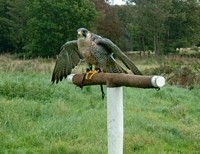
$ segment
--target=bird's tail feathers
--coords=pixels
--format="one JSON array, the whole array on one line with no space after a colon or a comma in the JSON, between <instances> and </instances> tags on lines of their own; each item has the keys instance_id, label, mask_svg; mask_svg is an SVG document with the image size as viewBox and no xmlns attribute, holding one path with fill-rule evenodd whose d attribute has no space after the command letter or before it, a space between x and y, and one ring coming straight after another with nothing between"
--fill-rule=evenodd
<instances>
[{"instance_id":1,"label":"bird's tail feathers","mask_svg":"<svg viewBox=\"0 0 200 154\"><path fill-rule=\"evenodd\" d=\"M121 73L127 73L125 74L129 73L122 67L117 63L115 65L115 69L119 70L117 71Z\"/></svg>"},{"instance_id":2,"label":"bird's tail feathers","mask_svg":"<svg viewBox=\"0 0 200 154\"><path fill-rule=\"evenodd\" d=\"M129 58L128 57L126 61L123 61L123 62L126 66L128 68L136 75L142 75L142 74L139 69L135 66Z\"/></svg>"},{"instance_id":3,"label":"bird's tail feathers","mask_svg":"<svg viewBox=\"0 0 200 154\"><path fill-rule=\"evenodd\" d=\"M114 44L111 45L112 51L116 51L115 53L118 58L122 61L125 66L129 69L136 75L142 75L142 73L140 71L130 59L118 48L120 47L118 47ZM112 59L114 59L113 56L112 57L111 55Z\"/></svg>"},{"instance_id":4,"label":"bird's tail feathers","mask_svg":"<svg viewBox=\"0 0 200 154\"><path fill-rule=\"evenodd\" d=\"M113 64L109 66L110 68L109 67L109 72L116 73L128 73L122 66L121 67L119 63L118 65L118 62L114 59L113 55L109 56L111 57L112 61L110 64L112 63Z\"/></svg>"}]
</instances>

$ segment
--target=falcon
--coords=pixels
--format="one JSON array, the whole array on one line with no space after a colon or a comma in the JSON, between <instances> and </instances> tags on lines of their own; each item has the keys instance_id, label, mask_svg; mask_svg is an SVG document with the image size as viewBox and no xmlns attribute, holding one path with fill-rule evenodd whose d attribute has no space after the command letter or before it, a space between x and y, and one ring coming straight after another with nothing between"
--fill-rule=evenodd
<instances>
[{"instance_id":1,"label":"falcon","mask_svg":"<svg viewBox=\"0 0 200 154\"><path fill-rule=\"evenodd\" d=\"M104 38L96 34L92 33L85 28L81 28L77 30L78 36L77 34L78 39L76 40L71 41L67 42L61 47L61 51L57 58L53 72L51 81L57 83L68 76L71 72L74 67L79 63L81 59L84 59L88 65L90 71L93 65L99 70L93 73L90 77L91 78L93 74L98 72L98 71L112 73L127 73L126 69L121 66L115 58L117 58L123 63L126 68L130 70L133 74L137 75L141 75L141 72L139 70L127 56L121 51L119 47L115 45L112 41L106 38Z\"/></svg>"}]
</instances>

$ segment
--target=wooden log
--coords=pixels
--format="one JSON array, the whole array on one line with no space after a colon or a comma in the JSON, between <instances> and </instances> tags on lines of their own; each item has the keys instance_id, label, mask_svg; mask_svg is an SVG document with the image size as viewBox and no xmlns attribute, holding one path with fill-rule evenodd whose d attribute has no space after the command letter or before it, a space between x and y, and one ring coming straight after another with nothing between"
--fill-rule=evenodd
<instances>
[{"instance_id":1,"label":"wooden log","mask_svg":"<svg viewBox=\"0 0 200 154\"><path fill-rule=\"evenodd\" d=\"M106 85L109 87L118 87L122 86L129 87L148 88L159 88L164 86L165 85L165 81L164 77L160 76L146 76L129 74L119 73L97 73L90 79L85 79L83 83L82 83L84 76L84 74L72 74L68 76L68 81L78 86L100 85Z\"/></svg>"}]
</instances>

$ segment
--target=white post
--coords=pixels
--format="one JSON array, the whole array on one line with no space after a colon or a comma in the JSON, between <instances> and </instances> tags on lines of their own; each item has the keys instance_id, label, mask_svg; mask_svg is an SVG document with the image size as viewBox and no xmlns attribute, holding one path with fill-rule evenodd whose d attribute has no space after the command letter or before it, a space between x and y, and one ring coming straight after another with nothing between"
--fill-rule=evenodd
<instances>
[{"instance_id":1,"label":"white post","mask_svg":"<svg viewBox=\"0 0 200 154\"><path fill-rule=\"evenodd\" d=\"M107 122L108 140L108 154L123 154L123 88L121 87L107 87Z\"/></svg>"}]
</instances>

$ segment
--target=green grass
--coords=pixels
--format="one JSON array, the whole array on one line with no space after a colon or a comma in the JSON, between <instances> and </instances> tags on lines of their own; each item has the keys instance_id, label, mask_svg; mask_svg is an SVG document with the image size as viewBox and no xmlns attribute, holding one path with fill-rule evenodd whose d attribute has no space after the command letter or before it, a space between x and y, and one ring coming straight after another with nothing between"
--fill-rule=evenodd
<instances>
[{"instance_id":1,"label":"green grass","mask_svg":"<svg viewBox=\"0 0 200 154\"><path fill-rule=\"evenodd\" d=\"M107 142L106 99L101 101L101 94L99 86L85 87L81 89L64 81L56 85L52 85L50 81L51 75L55 60L47 59L20 60L8 55L0 55L0 140L0 154L70 154L102 154L107 153ZM130 154L134 153L138 154L173 153L181 153L185 154L192 153L200 153L200 147L200 86L196 85L192 90L167 85L159 91L152 89L124 88L124 154ZM136 58L134 61L142 71L148 68L158 67L164 63L163 60L153 58L147 59ZM77 67L75 71L80 72L83 68ZM174 61L169 61L170 65ZM188 65L190 61L185 61Z\"/></svg>"},{"instance_id":2,"label":"green grass","mask_svg":"<svg viewBox=\"0 0 200 154\"><path fill-rule=\"evenodd\" d=\"M106 100L101 101L101 94L99 86L87 87L81 89L64 81L55 86L50 83L50 73L37 73L12 71L0 73L0 154L39 154L43 153L48 154L102 154L107 153L106 103ZM152 89L124 88L124 127L125 131L124 138L124 153L129 154L136 153L140 154L147 153L151 154L158 153L199 153L200 151L200 95L200 88L198 85L191 90L170 86L166 86L159 91Z\"/></svg>"},{"instance_id":3,"label":"green grass","mask_svg":"<svg viewBox=\"0 0 200 154\"><path fill-rule=\"evenodd\" d=\"M94 95L87 96L90 92L88 88L81 90L72 85L68 85L64 82L58 85L51 85L50 80L50 75L43 75L19 73L4 73L0 75L1 79L0 86L0 126L1 124L0 131L1 138L0 145L0 153L93 153L97 152L102 153L102 147L106 152L106 119L106 109L106 105L101 100L101 94L97 92L93 92ZM92 101L96 99L96 102Z\"/></svg>"}]
</instances>

